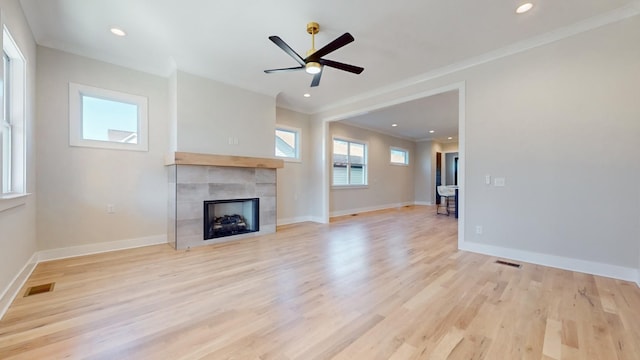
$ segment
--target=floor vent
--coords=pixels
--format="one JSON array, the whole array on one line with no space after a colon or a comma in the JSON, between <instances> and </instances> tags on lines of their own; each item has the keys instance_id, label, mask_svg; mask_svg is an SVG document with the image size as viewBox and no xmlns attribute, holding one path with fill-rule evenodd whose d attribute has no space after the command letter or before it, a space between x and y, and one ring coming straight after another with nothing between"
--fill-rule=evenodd
<instances>
[{"instance_id":1,"label":"floor vent","mask_svg":"<svg viewBox=\"0 0 640 360\"><path fill-rule=\"evenodd\" d=\"M510 266L516 268L520 268L521 266L521 264L514 263L506 261L500 260L496 260L495 264L496 263L502 265Z\"/></svg>"},{"instance_id":2,"label":"floor vent","mask_svg":"<svg viewBox=\"0 0 640 360\"><path fill-rule=\"evenodd\" d=\"M44 293L53 291L54 285L56 283L48 283L46 284L29 287L26 292L24 296L25 297L27 297L33 295Z\"/></svg>"}]
</instances>

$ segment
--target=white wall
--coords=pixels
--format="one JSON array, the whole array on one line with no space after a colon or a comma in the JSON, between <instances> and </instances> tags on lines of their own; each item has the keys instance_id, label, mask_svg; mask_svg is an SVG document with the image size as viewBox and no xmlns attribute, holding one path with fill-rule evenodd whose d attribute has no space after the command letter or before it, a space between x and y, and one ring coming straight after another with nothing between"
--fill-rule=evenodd
<instances>
[{"instance_id":1,"label":"white wall","mask_svg":"<svg viewBox=\"0 0 640 360\"><path fill-rule=\"evenodd\" d=\"M276 114L275 108L275 98L182 72L178 71L176 75L177 89L177 151L215 154L274 158L275 138L274 134ZM230 144L230 138L237 139L237 143Z\"/></svg>"},{"instance_id":2,"label":"white wall","mask_svg":"<svg viewBox=\"0 0 640 360\"><path fill-rule=\"evenodd\" d=\"M299 162L285 160L284 168L277 169L277 221L278 225L288 224L298 222L311 220L311 216L310 205L311 195L309 191L309 184L312 180L312 165L313 161L312 156L310 119L309 115L278 107L276 110L276 119L277 125L283 125L300 129L301 133L300 145L301 147L301 161Z\"/></svg>"},{"instance_id":3,"label":"white wall","mask_svg":"<svg viewBox=\"0 0 640 360\"><path fill-rule=\"evenodd\" d=\"M37 111L38 115L37 139L38 147L38 194L37 213L38 241L40 249L50 249L112 241L166 235L167 182L163 158L168 149L169 131L168 83L167 79L131 70L44 47L38 47ZM68 87L69 81L148 97L149 131L149 151L144 152L95 149L69 146L68 119L69 114ZM107 204L115 204L115 213L109 215L106 211Z\"/></svg>"},{"instance_id":4,"label":"white wall","mask_svg":"<svg viewBox=\"0 0 640 360\"><path fill-rule=\"evenodd\" d=\"M640 104L637 96L640 88L640 17L636 16L548 44L445 75L414 82L414 84L319 114L320 118L330 118L365 109L376 104L464 81L466 90L464 161L466 180L465 241L461 246L477 251L507 254L557 266L571 267L626 278L637 268L639 247L638 243L640 207L640 163L636 160L640 149ZM507 178L505 188L484 185L484 174ZM475 225L482 225L485 233L475 236ZM622 189L619 198L611 195L611 188ZM615 184L610 174L617 174Z\"/></svg>"},{"instance_id":5,"label":"white wall","mask_svg":"<svg viewBox=\"0 0 640 360\"><path fill-rule=\"evenodd\" d=\"M26 122L25 126L26 148L26 191L32 193L26 199L23 205L0 212L0 315L7 304L13 292L18 290L17 288L26 275L20 271L27 263L37 249L36 240L36 162L34 136L36 61L36 45L18 1L14 0L0 0L0 11L1 21L8 29L26 60ZM8 288L13 284L15 288Z\"/></svg>"},{"instance_id":6,"label":"white wall","mask_svg":"<svg viewBox=\"0 0 640 360\"><path fill-rule=\"evenodd\" d=\"M333 122L329 124L330 131L329 142L332 137L337 137L362 141L368 143L367 169L368 175L368 186L364 188L332 188L330 192L330 210L332 216L348 214L396 206L403 204L414 203L414 172L416 147L414 142L393 137L361 128L350 126L340 122ZM409 150L409 156L410 162L408 166L390 165L390 150L391 146L403 148Z\"/></svg>"}]
</instances>

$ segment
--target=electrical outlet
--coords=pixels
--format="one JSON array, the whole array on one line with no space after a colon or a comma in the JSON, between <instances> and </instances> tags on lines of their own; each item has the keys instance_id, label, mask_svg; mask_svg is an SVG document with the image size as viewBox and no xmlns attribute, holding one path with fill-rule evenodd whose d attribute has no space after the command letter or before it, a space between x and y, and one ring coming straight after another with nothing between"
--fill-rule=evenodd
<instances>
[{"instance_id":1,"label":"electrical outlet","mask_svg":"<svg viewBox=\"0 0 640 360\"><path fill-rule=\"evenodd\" d=\"M106 208L106 212L109 214L114 214L115 212L115 205L113 204L107 204Z\"/></svg>"},{"instance_id":2,"label":"electrical outlet","mask_svg":"<svg viewBox=\"0 0 640 360\"><path fill-rule=\"evenodd\" d=\"M485 175L485 184L487 185L491 185L491 175Z\"/></svg>"},{"instance_id":3,"label":"electrical outlet","mask_svg":"<svg viewBox=\"0 0 640 360\"><path fill-rule=\"evenodd\" d=\"M481 225L477 225L475 229L476 234L481 235L483 232L483 227Z\"/></svg>"},{"instance_id":4,"label":"electrical outlet","mask_svg":"<svg viewBox=\"0 0 640 360\"><path fill-rule=\"evenodd\" d=\"M504 177L500 177L498 178L494 178L494 186L499 187L504 187L506 183L506 179Z\"/></svg>"}]
</instances>

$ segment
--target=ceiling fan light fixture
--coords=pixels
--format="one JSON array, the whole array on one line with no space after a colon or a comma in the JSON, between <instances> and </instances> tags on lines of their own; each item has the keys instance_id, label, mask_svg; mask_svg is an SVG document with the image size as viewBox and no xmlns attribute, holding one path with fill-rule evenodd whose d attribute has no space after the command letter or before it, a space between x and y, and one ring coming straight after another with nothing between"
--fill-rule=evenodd
<instances>
[{"instance_id":1,"label":"ceiling fan light fixture","mask_svg":"<svg viewBox=\"0 0 640 360\"><path fill-rule=\"evenodd\" d=\"M321 64L317 62L307 62L305 66L305 71L309 74L313 74L313 75L317 74L321 72Z\"/></svg>"}]
</instances>

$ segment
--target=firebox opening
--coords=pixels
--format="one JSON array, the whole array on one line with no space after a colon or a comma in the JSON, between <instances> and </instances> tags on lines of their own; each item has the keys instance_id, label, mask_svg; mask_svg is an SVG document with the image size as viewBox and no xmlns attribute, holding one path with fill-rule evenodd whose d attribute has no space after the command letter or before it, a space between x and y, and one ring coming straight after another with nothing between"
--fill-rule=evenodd
<instances>
[{"instance_id":1,"label":"firebox opening","mask_svg":"<svg viewBox=\"0 0 640 360\"><path fill-rule=\"evenodd\" d=\"M204 201L204 240L222 237L255 232L259 231L259 198L252 198L250 199L240 199L222 200Z\"/></svg>"}]
</instances>

